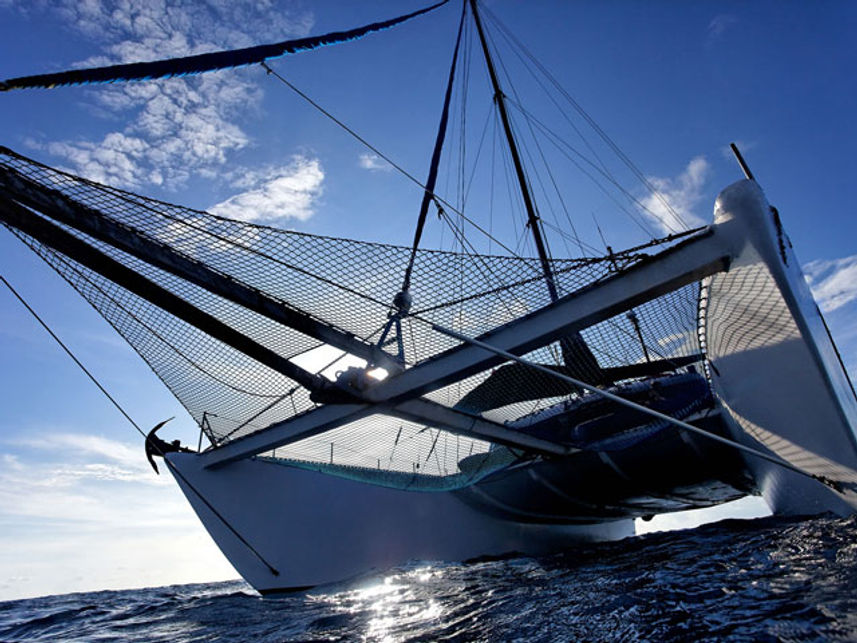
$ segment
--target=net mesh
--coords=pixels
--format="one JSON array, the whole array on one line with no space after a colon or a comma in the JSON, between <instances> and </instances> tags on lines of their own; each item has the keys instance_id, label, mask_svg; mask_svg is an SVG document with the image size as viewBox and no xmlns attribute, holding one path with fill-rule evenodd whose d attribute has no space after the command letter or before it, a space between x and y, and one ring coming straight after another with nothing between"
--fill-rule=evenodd
<instances>
[{"instance_id":1,"label":"net mesh","mask_svg":"<svg viewBox=\"0 0 857 643\"><path fill-rule=\"evenodd\" d=\"M169 247L176 256L192 261L286 309L295 311L370 346L379 340L410 255L410 248L306 234L231 220L103 186L40 164L0 148L0 180L4 200L21 200L11 185L22 178L43 193L87 208L140 238ZM216 446L314 409L308 390L287 377L22 232L9 228L60 274L117 329L177 397ZM551 303L538 259L512 256L490 256L431 250L418 250L412 276L413 316L403 319L401 337L406 369L457 345L457 341L430 329L433 322L475 337ZM460 458L489 450L489 443L377 414L279 449L271 456L317 462L332 462L344 465L443 476L457 473ZM285 359L329 378L359 360L316 339L227 299L74 228L56 222L62 229ZM634 323L625 312L583 330L581 335L602 368L699 353L697 322L698 287L693 284L638 306ZM560 295L576 292L646 258L645 248L598 258L552 260L552 266ZM485 417L501 423L514 421L578 393L564 390L557 394L479 410ZM492 377L492 369L428 392L427 399L455 408L465 396ZM542 364L560 364L574 358L575 347L554 342L525 356ZM531 373L528 387L551 391L551 376ZM512 383L507 399L527 397ZM399 346L392 340L382 348L393 357Z\"/></svg>"}]
</instances>

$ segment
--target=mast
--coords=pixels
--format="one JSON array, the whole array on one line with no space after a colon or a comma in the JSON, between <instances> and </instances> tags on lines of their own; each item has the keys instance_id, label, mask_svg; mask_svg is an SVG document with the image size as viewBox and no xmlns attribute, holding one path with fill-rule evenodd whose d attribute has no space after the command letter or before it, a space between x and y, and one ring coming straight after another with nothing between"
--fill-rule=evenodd
<instances>
[{"instance_id":1,"label":"mast","mask_svg":"<svg viewBox=\"0 0 857 643\"><path fill-rule=\"evenodd\" d=\"M494 93L494 98L499 113L527 214L528 224L534 240L551 301L556 303L559 298L554 275L550 264L550 260L541 230L540 219L537 213L507 112L505 95L501 89L477 8L477 0L469 1ZM605 374L594 355L578 332L574 332L560 340L563 362L583 379L600 383L605 381Z\"/></svg>"},{"instance_id":2,"label":"mast","mask_svg":"<svg viewBox=\"0 0 857 643\"><path fill-rule=\"evenodd\" d=\"M528 217L528 226L532 233L552 303L558 300L558 294L546 247L541 232L541 228L518 149L511 127L505 102L505 95L501 89L487 43L478 11L476 0L469 0L494 92L494 99L497 106L513 162L517 178Z\"/></svg>"}]
</instances>

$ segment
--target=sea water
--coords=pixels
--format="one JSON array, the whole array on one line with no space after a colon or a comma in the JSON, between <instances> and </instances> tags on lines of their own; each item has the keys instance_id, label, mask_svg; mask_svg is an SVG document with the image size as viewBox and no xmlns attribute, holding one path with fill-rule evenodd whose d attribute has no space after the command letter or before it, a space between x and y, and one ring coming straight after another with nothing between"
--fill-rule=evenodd
<instances>
[{"instance_id":1,"label":"sea water","mask_svg":"<svg viewBox=\"0 0 857 643\"><path fill-rule=\"evenodd\" d=\"M414 562L353 581L275 598L262 598L241 581L120 591L81 593L0 603L0 641L394 641L415 640L554 641L587 640L655 641L711 640L766 641L857 640L857 518L817 517L803 520L776 518L723 522L686 531L651 534L618 542L579 547L561 554L539 558L516 556L462 563Z\"/></svg>"}]
</instances>

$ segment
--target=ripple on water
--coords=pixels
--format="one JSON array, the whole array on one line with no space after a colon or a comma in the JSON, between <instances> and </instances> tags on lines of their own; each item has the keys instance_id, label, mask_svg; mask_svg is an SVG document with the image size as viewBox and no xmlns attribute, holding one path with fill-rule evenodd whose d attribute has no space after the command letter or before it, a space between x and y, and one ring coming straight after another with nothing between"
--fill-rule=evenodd
<instances>
[{"instance_id":1,"label":"ripple on water","mask_svg":"<svg viewBox=\"0 0 857 643\"><path fill-rule=\"evenodd\" d=\"M770 518L747 521L727 521L689 531L652 534L619 542L588 545L546 558L516 557L467 563L414 563L350 584L332 585L293 595L264 600L241 581L112 592L95 592L0 603L0 641L225 641L352 640L389 641L412 640L495 640L546 641L580 639L603 640L857 640L857 543L853 542L857 520L822 517L805 520Z\"/></svg>"}]
</instances>

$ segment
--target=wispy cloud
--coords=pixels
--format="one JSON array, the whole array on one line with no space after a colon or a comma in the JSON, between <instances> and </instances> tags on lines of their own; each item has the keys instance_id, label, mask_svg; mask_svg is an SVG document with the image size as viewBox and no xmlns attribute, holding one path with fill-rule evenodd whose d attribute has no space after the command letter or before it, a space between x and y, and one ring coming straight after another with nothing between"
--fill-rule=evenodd
<instances>
[{"instance_id":1,"label":"wispy cloud","mask_svg":"<svg viewBox=\"0 0 857 643\"><path fill-rule=\"evenodd\" d=\"M857 254L848 257L831 260L818 260L810 262L803 266L807 281L818 304L824 312L831 312L857 299Z\"/></svg>"},{"instance_id":2,"label":"wispy cloud","mask_svg":"<svg viewBox=\"0 0 857 643\"><path fill-rule=\"evenodd\" d=\"M40 477L33 481L48 486L68 486L85 479L104 479L140 482L146 484L163 484L163 479L154 475L143 454L141 445L131 445L97 435L74 433L46 433L37 437L20 438L5 442L7 446L37 452L40 464ZM17 462L20 456L5 454ZM61 464L50 463L61 460Z\"/></svg>"},{"instance_id":3,"label":"wispy cloud","mask_svg":"<svg viewBox=\"0 0 857 643\"><path fill-rule=\"evenodd\" d=\"M709 41L714 40L720 37L731 27L738 22L738 18L734 15L730 14L719 14L711 20L708 26L708 31Z\"/></svg>"},{"instance_id":4,"label":"wispy cloud","mask_svg":"<svg viewBox=\"0 0 857 643\"><path fill-rule=\"evenodd\" d=\"M150 513L135 515L140 507L130 507L116 501L116 497L144 493L148 489L169 487L171 482L167 477L155 475L148 466L141 444L134 448L130 445L94 435L65 433L54 433L38 437L4 441L3 447L7 452L0 455L4 466L0 471L0 515L15 522L39 520L63 521L90 524L110 524L124 520L151 520L156 524L166 518L161 509L149 507ZM168 513L172 516L178 516L174 506Z\"/></svg>"},{"instance_id":5,"label":"wispy cloud","mask_svg":"<svg viewBox=\"0 0 857 643\"><path fill-rule=\"evenodd\" d=\"M193 77L101 87L92 93L100 110L121 115L127 126L98 138L61 141L44 145L51 153L68 160L73 170L93 179L129 187L149 184L177 187L195 173L211 172L225 163L230 152L246 147L251 140L240 124L243 115L258 108L263 93L254 80L252 69ZM167 3L163 0L64 0L52 10L59 12L70 26L98 43L103 53L82 62L80 66L134 62L194 54L305 35L312 24L311 14L274 8L271 2L248 0L210 0L204 3L188 0Z\"/></svg>"},{"instance_id":6,"label":"wispy cloud","mask_svg":"<svg viewBox=\"0 0 857 643\"><path fill-rule=\"evenodd\" d=\"M290 219L305 220L312 216L316 203L323 191L324 172L318 159L295 155L289 164L260 171L248 172L235 183L247 190L209 208L212 213L234 219L264 223L269 223Z\"/></svg>"},{"instance_id":7,"label":"wispy cloud","mask_svg":"<svg viewBox=\"0 0 857 643\"><path fill-rule=\"evenodd\" d=\"M85 433L53 432L41 436L4 440L0 445L0 531L0 600L64 592L232 578L236 575L215 548L169 475L156 476L147 465L141 443L131 444Z\"/></svg>"},{"instance_id":8,"label":"wispy cloud","mask_svg":"<svg viewBox=\"0 0 857 643\"><path fill-rule=\"evenodd\" d=\"M377 155L376 154L362 153L359 157L359 166L364 169L371 171L383 171L385 172L390 171L394 168L389 163Z\"/></svg>"},{"instance_id":9,"label":"wispy cloud","mask_svg":"<svg viewBox=\"0 0 857 643\"><path fill-rule=\"evenodd\" d=\"M643 215L662 232L666 234L702 225L705 221L695 213L695 209L704 196L703 189L710 171L708 163L704 157L700 156L691 160L683 172L674 178L658 177L648 177L648 180L657 191L657 194L649 194L640 201L643 206L641 210Z\"/></svg>"}]
</instances>

